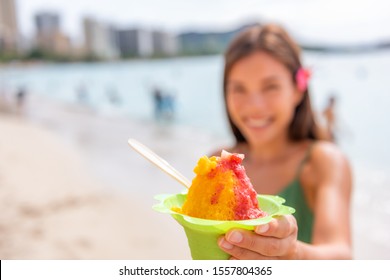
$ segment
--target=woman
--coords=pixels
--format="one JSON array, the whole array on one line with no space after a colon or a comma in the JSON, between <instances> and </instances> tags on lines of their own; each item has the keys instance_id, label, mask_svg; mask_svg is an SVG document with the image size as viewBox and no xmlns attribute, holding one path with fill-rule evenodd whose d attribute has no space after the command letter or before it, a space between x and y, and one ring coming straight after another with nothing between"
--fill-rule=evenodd
<instances>
[{"instance_id":1,"label":"woman","mask_svg":"<svg viewBox=\"0 0 390 280\"><path fill-rule=\"evenodd\" d=\"M352 255L351 250L350 221L351 173L348 161L339 149L332 143L322 140L312 111L307 83L309 77L308 73L302 66L299 47L281 27L273 24L249 28L237 36L230 45L225 55L224 88L224 97L229 120L236 142L234 146L225 150L246 155L243 164L252 183L258 193L265 194L279 195L286 199L286 204L297 209L295 214L275 218L268 224L256 227L254 232L235 229L230 231L218 241L220 247L235 259L349 259Z\"/></svg>"}]
</instances>

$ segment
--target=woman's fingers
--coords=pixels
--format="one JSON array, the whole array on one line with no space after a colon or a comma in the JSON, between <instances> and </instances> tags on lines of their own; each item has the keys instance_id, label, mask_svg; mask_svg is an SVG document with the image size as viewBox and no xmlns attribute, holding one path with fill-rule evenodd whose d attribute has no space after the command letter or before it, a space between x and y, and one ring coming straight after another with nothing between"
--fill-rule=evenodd
<instances>
[{"instance_id":1,"label":"woman's fingers","mask_svg":"<svg viewBox=\"0 0 390 280\"><path fill-rule=\"evenodd\" d=\"M265 257L273 257L284 256L288 251L290 247L290 242L294 241L290 237L282 239L271 237L266 237L258 235L253 232L242 230L232 230L226 234L224 238L219 242L221 248L230 254L239 258L243 257L245 254L245 258L251 258L247 255L250 254L241 249L245 249L256 253L261 255Z\"/></svg>"},{"instance_id":2,"label":"woman's fingers","mask_svg":"<svg viewBox=\"0 0 390 280\"><path fill-rule=\"evenodd\" d=\"M297 232L296 219L291 215L275 218L267 225L258 226L256 229L256 233L251 231L236 229L230 231L223 237L219 239L219 246L225 251L235 258L240 259L257 259L280 258L289 258L294 254L295 250Z\"/></svg>"},{"instance_id":3,"label":"woman's fingers","mask_svg":"<svg viewBox=\"0 0 390 280\"><path fill-rule=\"evenodd\" d=\"M256 259L260 260L260 259L264 260L271 259L275 259L268 256L264 256L252 250L238 246L232 244L225 239L225 237L221 237L218 242L218 243L222 250L226 252L231 255L231 260L252 260Z\"/></svg>"},{"instance_id":4,"label":"woman's fingers","mask_svg":"<svg viewBox=\"0 0 390 280\"><path fill-rule=\"evenodd\" d=\"M286 215L284 216L280 216L271 220L268 224L258 226L255 228L255 232L260 235L265 236L272 236L278 238L285 238L289 236L297 233L297 228L296 219L291 215Z\"/></svg>"}]
</instances>

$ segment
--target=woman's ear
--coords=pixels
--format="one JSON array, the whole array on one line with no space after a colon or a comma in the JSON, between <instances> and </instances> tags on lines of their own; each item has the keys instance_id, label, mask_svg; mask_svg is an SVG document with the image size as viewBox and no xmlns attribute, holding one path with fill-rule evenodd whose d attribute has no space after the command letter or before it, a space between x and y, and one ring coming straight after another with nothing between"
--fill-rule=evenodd
<instances>
[{"instance_id":1,"label":"woman's ear","mask_svg":"<svg viewBox=\"0 0 390 280\"><path fill-rule=\"evenodd\" d=\"M294 96L294 100L295 106L297 106L302 102L304 95L306 91L307 90L303 91L299 90L298 87L295 87Z\"/></svg>"}]
</instances>

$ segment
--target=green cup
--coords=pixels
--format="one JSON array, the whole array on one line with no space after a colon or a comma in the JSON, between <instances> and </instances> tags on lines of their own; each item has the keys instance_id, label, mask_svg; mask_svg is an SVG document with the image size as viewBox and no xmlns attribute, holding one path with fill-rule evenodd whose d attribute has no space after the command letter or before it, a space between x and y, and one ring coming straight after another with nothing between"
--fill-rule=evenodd
<instances>
[{"instance_id":1,"label":"green cup","mask_svg":"<svg viewBox=\"0 0 390 280\"><path fill-rule=\"evenodd\" d=\"M217 241L220 236L223 235L233 228L239 228L249 230L253 230L257 225L266 224L275 216L295 213L293 208L283 205L285 200L279 196L261 195L257 196L260 208L269 215L261 218L249 220L227 221L212 220L196 218L175 212L171 209L175 207L181 208L188 194L177 194L175 195L159 195L154 198L161 202L152 208L158 212L169 213L176 221L184 227L191 253L192 259L197 260L225 260L229 258L229 255L219 248Z\"/></svg>"}]
</instances>

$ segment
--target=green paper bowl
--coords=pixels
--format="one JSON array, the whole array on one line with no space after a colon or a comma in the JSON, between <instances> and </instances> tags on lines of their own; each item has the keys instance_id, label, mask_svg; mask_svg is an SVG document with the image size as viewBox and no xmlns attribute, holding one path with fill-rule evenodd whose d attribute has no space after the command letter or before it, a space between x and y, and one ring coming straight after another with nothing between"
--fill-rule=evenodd
<instances>
[{"instance_id":1,"label":"green paper bowl","mask_svg":"<svg viewBox=\"0 0 390 280\"><path fill-rule=\"evenodd\" d=\"M152 208L158 212L170 214L176 221L183 226L186 234L191 252L192 259L197 260L227 260L230 256L220 249L217 243L218 238L233 228L238 228L252 230L258 225L269 223L273 216L291 214L296 211L292 208L282 204L286 201L279 196L263 195L258 195L257 198L259 203L259 207L269 215L261 218L248 220L230 221L209 220L191 217L171 210L174 207L181 207L186 199L187 194L159 195L154 198L161 202Z\"/></svg>"}]
</instances>

